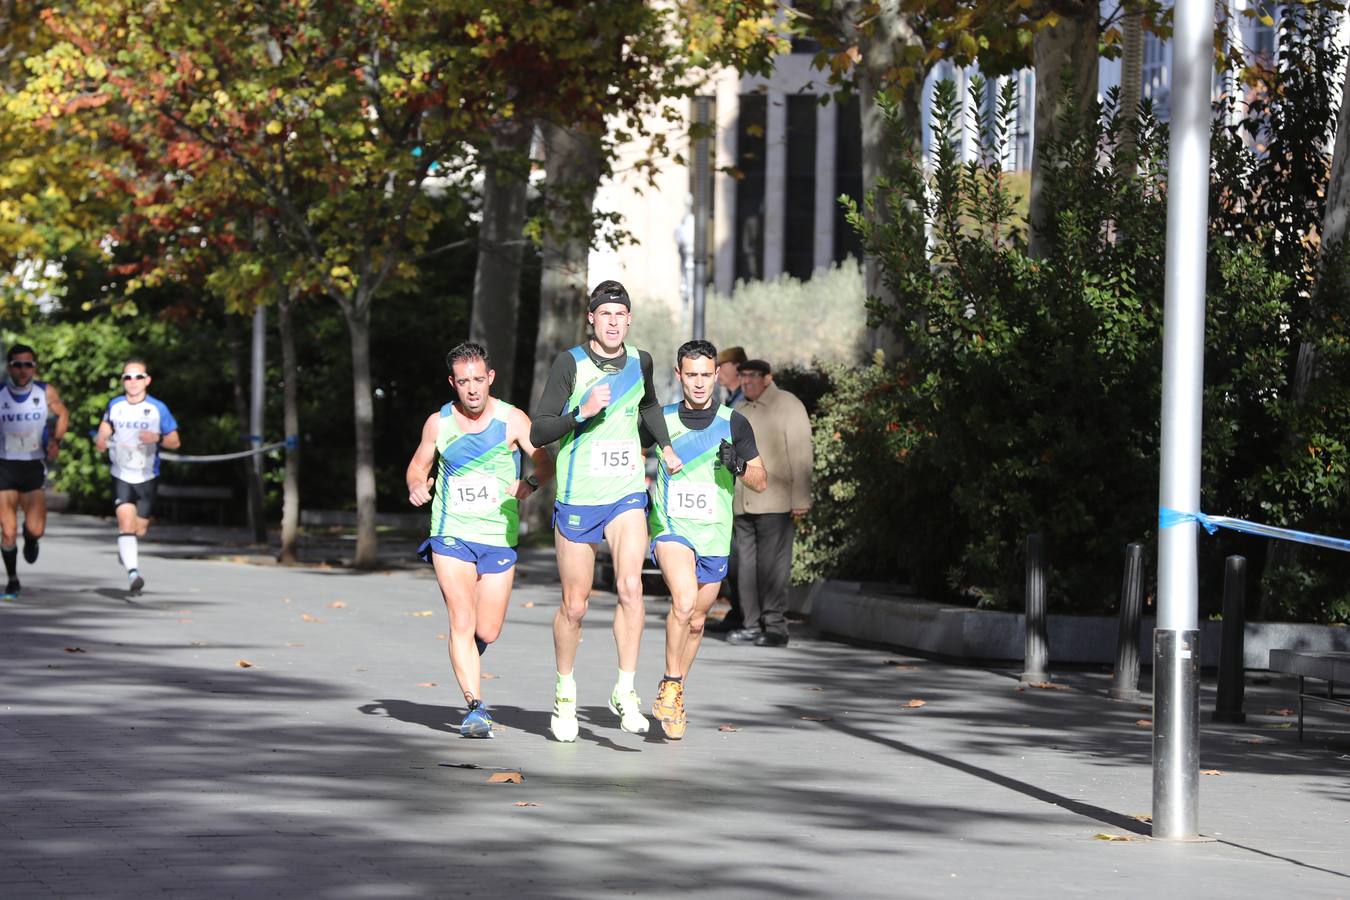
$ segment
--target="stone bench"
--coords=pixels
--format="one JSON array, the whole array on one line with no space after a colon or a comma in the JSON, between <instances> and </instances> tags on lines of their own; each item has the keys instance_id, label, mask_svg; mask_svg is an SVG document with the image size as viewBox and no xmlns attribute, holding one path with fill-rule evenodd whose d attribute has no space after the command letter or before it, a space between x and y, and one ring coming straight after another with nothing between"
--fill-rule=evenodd
<instances>
[{"instance_id":1,"label":"stone bench","mask_svg":"<svg viewBox=\"0 0 1350 900\"><path fill-rule=\"evenodd\" d=\"M1350 708L1350 699L1337 697L1334 692L1336 682L1350 682L1350 652L1340 651L1325 651L1315 652L1273 648L1270 652L1269 670L1297 676L1299 680L1297 712L1299 741L1303 738L1305 700L1342 708ZM1305 690L1305 681L1309 677L1325 682L1325 693L1312 693Z\"/></svg>"}]
</instances>

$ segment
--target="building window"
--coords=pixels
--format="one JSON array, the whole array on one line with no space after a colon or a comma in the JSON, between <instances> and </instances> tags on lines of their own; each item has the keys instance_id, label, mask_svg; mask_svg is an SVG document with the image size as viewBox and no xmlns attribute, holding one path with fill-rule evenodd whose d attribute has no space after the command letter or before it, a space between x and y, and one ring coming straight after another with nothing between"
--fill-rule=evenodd
<instances>
[{"instance_id":1,"label":"building window","mask_svg":"<svg viewBox=\"0 0 1350 900\"><path fill-rule=\"evenodd\" d=\"M817 98L812 95L787 95L786 174L786 212L784 224L784 269L789 275L802 280L810 279L814 269L817 108Z\"/></svg>"},{"instance_id":2,"label":"building window","mask_svg":"<svg viewBox=\"0 0 1350 900\"><path fill-rule=\"evenodd\" d=\"M737 127L737 166L740 176L736 185L736 212L735 233L737 242L735 276L739 280L760 280L763 276L763 240L765 205L767 98L764 93L741 94Z\"/></svg>"},{"instance_id":3,"label":"building window","mask_svg":"<svg viewBox=\"0 0 1350 900\"><path fill-rule=\"evenodd\" d=\"M862 162L862 139L859 101L856 96L852 96L838 105L836 133L836 168L834 194L836 198L843 194L852 198L861 206L863 193ZM851 256L859 260L863 256L860 238L846 219L843 206L836 203L834 217L834 243L832 259L837 263Z\"/></svg>"}]
</instances>

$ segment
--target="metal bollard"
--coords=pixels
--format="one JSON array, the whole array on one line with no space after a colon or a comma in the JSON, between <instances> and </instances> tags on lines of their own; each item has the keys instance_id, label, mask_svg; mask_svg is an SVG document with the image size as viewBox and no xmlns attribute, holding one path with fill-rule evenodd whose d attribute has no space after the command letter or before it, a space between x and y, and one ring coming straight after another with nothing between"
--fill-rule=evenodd
<instances>
[{"instance_id":1,"label":"metal bollard","mask_svg":"<svg viewBox=\"0 0 1350 900\"><path fill-rule=\"evenodd\" d=\"M1140 695L1138 687L1140 665L1139 656L1139 623L1142 605L1143 583L1143 546L1139 543L1131 543L1126 546L1124 574L1121 590L1118 633L1113 680L1109 693L1111 699L1121 701L1137 701Z\"/></svg>"},{"instance_id":2,"label":"metal bollard","mask_svg":"<svg viewBox=\"0 0 1350 900\"><path fill-rule=\"evenodd\" d=\"M1213 721L1228 723L1242 723L1246 719L1243 711L1245 688L1244 645L1246 559L1238 554L1227 558L1225 566L1219 675Z\"/></svg>"},{"instance_id":3,"label":"metal bollard","mask_svg":"<svg viewBox=\"0 0 1350 900\"><path fill-rule=\"evenodd\" d=\"M1024 669L1019 679L1024 683L1042 683L1049 680L1048 667L1048 644L1046 603L1045 558L1044 538L1040 533L1028 534L1026 545L1026 580Z\"/></svg>"}]
</instances>

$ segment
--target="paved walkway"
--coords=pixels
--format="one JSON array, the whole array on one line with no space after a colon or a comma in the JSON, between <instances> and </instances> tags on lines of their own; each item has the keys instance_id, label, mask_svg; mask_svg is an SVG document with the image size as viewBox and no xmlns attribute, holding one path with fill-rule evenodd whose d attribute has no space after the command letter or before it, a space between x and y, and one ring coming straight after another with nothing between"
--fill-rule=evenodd
<instances>
[{"instance_id":1,"label":"paved walkway","mask_svg":"<svg viewBox=\"0 0 1350 900\"><path fill-rule=\"evenodd\" d=\"M578 743L564 746L546 738L552 680L550 623L557 601L549 554L528 555L503 638L486 656L488 698L505 728L493 742L457 738L458 698L446 658L444 609L426 570L357 575L337 568L288 569L214 554L213 545L150 544L141 551L148 593L127 598L109 523L66 515L55 519L37 566L23 569L24 594L0 611L0 896L330 897L699 895L718 898L850 897L1234 895L1350 896L1346 835L1350 817L1350 745L1344 716L1313 717L1314 740L1298 746L1286 717L1264 711L1293 705L1288 681L1252 686L1247 725L1204 729L1202 791L1202 829L1217 840L1192 845L1152 842L1135 816L1149 812L1151 777L1148 708L1110 703L1101 672L1060 675L1064 690L1018 690L1012 670L965 668L797 637L787 649L739 648L708 640L689 687L690 730L679 744L621 733L604 705L613 676L612 596L595 600L578 664L582 729ZM650 602L639 684L647 701L660 674L662 600ZM498 770L520 771L523 784L488 784Z\"/></svg>"}]
</instances>

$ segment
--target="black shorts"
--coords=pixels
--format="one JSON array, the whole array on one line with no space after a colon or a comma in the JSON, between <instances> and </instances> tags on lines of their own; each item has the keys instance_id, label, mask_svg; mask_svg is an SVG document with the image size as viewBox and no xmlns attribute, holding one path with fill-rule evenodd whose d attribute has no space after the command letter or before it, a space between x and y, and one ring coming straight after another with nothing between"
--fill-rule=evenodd
<instances>
[{"instance_id":1,"label":"black shorts","mask_svg":"<svg viewBox=\"0 0 1350 900\"><path fill-rule=\"evenodd\" d=\"M157 491L157 479L151 479L147 481L134 484L113 477L115 499L114 504L115 509L125 504L132 504L136 506L137 516L144 519L149 519L152 513Z\"/></svg>"},{"instance_id":2,"label":"black shorts","mask_svg":"<svg viewBox=\"0 0 1350 900\"><path fill-rule=\"evenodd\" d=\"M42 490L45 482L45 463L41 460L14 460L0 459L0 490L12 490L24 493Z\"/></svg>"}]
</instances>

